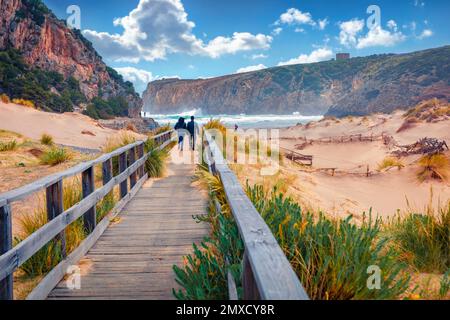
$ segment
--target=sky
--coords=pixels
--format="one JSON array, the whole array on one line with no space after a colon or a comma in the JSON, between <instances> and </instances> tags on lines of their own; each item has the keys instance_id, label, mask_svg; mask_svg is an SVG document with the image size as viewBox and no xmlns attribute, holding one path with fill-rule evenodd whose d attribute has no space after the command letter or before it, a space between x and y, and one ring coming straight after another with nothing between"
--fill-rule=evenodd
<instances>
[{"instance_id":1,"label":"sky","mask_svg":"<svg viewBox=\"0 0 450 320\"><path fill-rule=\"evenodd\" d=\"M450 20L448 16L450 9L450 1L446 0L348 0L342 1L314 0L100 0L43 0L60 19L75 18L70 20L78 23L85 37L89 39L108 65L114 68L128 80L133 82L137 91L141 94L149 81L171 77L186 79L206 78L290 64L318 62L334 58L336 53L347 52L354 56L364 56L383 53L405 53L450 44ZM79 15L67 10L72 4L79 7Z\"/></svg>"}]
</instances>

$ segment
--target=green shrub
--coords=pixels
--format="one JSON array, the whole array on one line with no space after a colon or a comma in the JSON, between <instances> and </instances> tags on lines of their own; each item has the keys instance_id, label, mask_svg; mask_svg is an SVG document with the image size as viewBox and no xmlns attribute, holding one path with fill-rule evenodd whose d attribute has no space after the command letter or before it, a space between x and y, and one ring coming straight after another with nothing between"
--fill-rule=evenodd
<instances>
[{"instance_id":1,"label":"green shrub","mask_svg":"<svg viewBox=\"0 0 450 320\"><path fill-rule=\"evenodd\" d=\"M5 142L0 142L0 152L11 151L13 151L17 149L18 145L16 140L12 140L12 141L4 143Z\"/></svg>"},{"instance_id":2,"label":"green shrub","mask_svg":"<svg viewBox=\"0 0 450 320\"><path fill-rule=\"evenodd\" d=\"M158 149L153 139L148 139L144 145L144 152L149 153L149 156L145 164L145 169L149 176L150 177L162 177L164 173L165 166L165 162L169 155L167 148L162 150Z\"/></svg>"},{"instance_id":3,"label":"green shrub","mask_svg":"<svg viewBox=\"0 0 450 320\"><path fill-rule=\"evenodd\" d=\"M286 198L275 190L268 197L261 186L251 187L247 186L247 193L275 236L309 295L311 299L339 300L356 299L391 299L396 298L406 290L410 278L401 272L406 268L403 264L397 263L395 250L388 248L386 239L379 239L380 231L380 221L369 218L361 227L351 223L351 217L338 221L331 220L321 213L315 215L309 212L303 212L302 208L290 198ZM367 285L368 273L368 266L378 266L383 272L380 290L370 290Z\"/></svg>"},{"instance_id":4,"label":"green shrub","mask_svg":"<svg viewBox=\"0 0 450 320\"><path fill-rule=\"evenodd\" d=\"M72 156L66 149L62 148L57 148L55 147L45 152L44 153L41 157L41 163L45 165L48 165L55 166L59 164L63 163L71 159L73 157Z\"/></svg>"},{"instance_id":5,"label":"green shrub","mask_svg":"<svg viewBox=\"0 0 450 320\"><path fill-rule=\"evenodd\" d=\"M47 134L44 134L42 135L40 140L41 144L49 146L52 146L54 144L53 137L51 135Z\"/></svg>"},{"instance_id":6,"label":"green shrub","mask_svg":"<svg viewBox=\"0 0 450 320\"><path fill-rule=\"evenodd\" d=\"M393 240L402 260L407 262L421 272L434 273L432 272L445 273L450 267L450 202L445 206L439 208L436 213L430 206L425 214L410 213L405 217L400 216L387 220L386 225L386 230L391 239Z\"/></svg>"},{"instance_id":7,"label":"green shrub","mask_svg":"<svg viewBox=\"0 0 450 320\"><path fill-rule=\"evenodd\" d=\"M210 174L205 167L200 167L196 174L199 181L210 190L210 200L208 208L208 213L207 217L199 216L195 218L200 222L206 222L211 224L211 236L205 239L202 243L200 249L194 244L194 253L185 257L185 263L182 269L174 265L174 269L177 283L181 285L183 290L173 291L176 298L182 300L225 300L229 298L228 293L227 276L229 270L235 280L238 292L238 296L242 296L242 287L241 280L242 268L241 263L244 251L244 246L242 241L236 224L230 212L222 185L220 179ZM220 212L218 212L214 201L217 200L221 208Z\"/></svg>"}]
</instances>

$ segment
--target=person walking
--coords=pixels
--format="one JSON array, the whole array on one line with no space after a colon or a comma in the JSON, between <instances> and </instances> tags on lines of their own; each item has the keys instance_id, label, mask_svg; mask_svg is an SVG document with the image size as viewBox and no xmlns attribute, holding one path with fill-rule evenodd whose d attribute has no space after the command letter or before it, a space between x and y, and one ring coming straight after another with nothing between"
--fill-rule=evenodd
<instances>
[{"instance_id":1,"label":"person walking","mask_svg":"<svg viewBox=\"0 0 450 320\"><path fill-rule=\"evenodd\" d=\"M197 123L195 121L195 117L193 116L191 116L191 120L187 125L187 129L190 135L190 146L191 150L195 151L196 135L200 133L199 127Z\"/></svg>"},{"instance_id":2,"label":"person walking","mask_svg":"<svg viewBox=\"0 0 450 320\"><path fill-rule=\"evenodd\" d=\"M185 132L186 134L187 125L186 127L185 119L182 117L180 117L174 128L177 132L178 136L178 149L179 151L183 151L183 147Z\"/></svg>"}]
</instances>

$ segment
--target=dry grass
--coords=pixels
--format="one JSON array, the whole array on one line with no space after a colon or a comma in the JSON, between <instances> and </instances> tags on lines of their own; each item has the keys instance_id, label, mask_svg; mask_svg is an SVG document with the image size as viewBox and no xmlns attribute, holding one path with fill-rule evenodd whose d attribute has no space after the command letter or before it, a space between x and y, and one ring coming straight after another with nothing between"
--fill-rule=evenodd
<instances>
[{"instance_id":1,"label":"dry grass","mask_svg":"<svg viewBox=\"0 0 450 320\"><path fill-rule=\"evenodd\" d=\"M0 152L13 151L17 149L18 145L16 140L11 140L13 141L5 142L0 142Z\"/></svg>"},{"instance_id":2,"label":"dry grass","mask_svg":"<svg viewBox=\"0 0 450 320\"><path fill-rule=\"evenodd\" d=\"M1 101L6 104L10 103L10 98L5 94L1 94L0 97L0 101Z\"/></svg>"},{"instance_id":3,"label":"dry grass","mask_svg":"<svg viewBox=\"0 0 450 320\"><path fill-rule=\"evenodd\" d=\"M26 107L33 108L34 110L35 106L34 102L29 100L23 99L13 99L12 101L13 103L21 105Z\"/></svg>"},{"instance_id":4,"label":"dry grass","mask_svg":"<svg viewBox=\"0 0 450 320\"><path fill-rule=\"evenodd\" d=\"M393 157L386 157L382 162L378 164L378 171L383 171L381 170L389 169L395 167L399 168L397 169L399 170L405 167L405 166L402 161L397 158Z\"/></svg>"},{"instance_id":5,"label":"dry grass","mask_svg":"<svg viewBox=\"0 0 450 320\"><path fill-rule=\"evenodd\" d=\"M450 164L449 160L446 155L442 154L436 154L432 155L428 155L424 156L420 159L418 163L420 168L417 174L418 179L422 182L431 179L435 179L443 181L447 181L449 176Z\"/></svg>"},{"instance_id":6,"label":"dry grass","mask_svg":"<svg viewBox=\"0 0 450 320\"><path fill-rule=\"evenodd\" d=\"M136 138L132 135L126 132L122 132L109 138L105 144L102 148L103 153L108 153L112 152L117 149L132 143L136 142Z\"/></svg>"},{"instance_id":7,"label":"dry grass","mask_svg":"<svg viewBox=\"0 0 450 320\"><path fill-rule=\"evenodd\" d=\"M41 144L48 146L50 146L54 145L54 141L52 136L48 134L44 133L41 137L40 140Z\"/></svg>"}]
</instances>

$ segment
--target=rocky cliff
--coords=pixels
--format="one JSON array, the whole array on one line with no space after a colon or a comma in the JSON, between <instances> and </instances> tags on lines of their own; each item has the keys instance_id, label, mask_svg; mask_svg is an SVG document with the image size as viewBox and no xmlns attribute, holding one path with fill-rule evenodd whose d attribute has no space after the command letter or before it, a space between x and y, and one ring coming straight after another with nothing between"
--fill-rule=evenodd
<instances>
[{"instance_id":1,"label":"rocky cliff","mask_svg":"<svg viewBox=\"0 0 450 320\"><path fill-rule=\"evenodd\" d=\"M37 68L48 71L55 71L61 74L66 79L72 77L78 80L81 91L88 100L99 96L104 99L112 97L125 97L128 103L128 115L132 117L139 116L142 106L142 100L135 92L131 84L127 83L110 68L108 68L94 49L91 43L84 38L78 30L72 30L67 27L64 21L58 20L41 1L33 0L0 0L0 50L11 48L17 49L22 55L24 61L33 68Z\"/></svg>"},{"instance_id":2,"label":"rocky cliff","mask_svg":"<svg viewBox=\"0 0 450 320\"><path fill-rule=\"evenodd\" d=\"M143 96L145 112L155 113L172 113L199 108L206 114L289 114L293 112L299 112L304 115L328 114L336 116L361 115L377 112L390 112L398 108L406 108L431 97L450 99L450 46L400 55L377 55L340 61L330 61L318 63L278 67L247 73L230 75L211 79L187 80L169 79L151 82Z\"/></svg>"}]
</instances>

